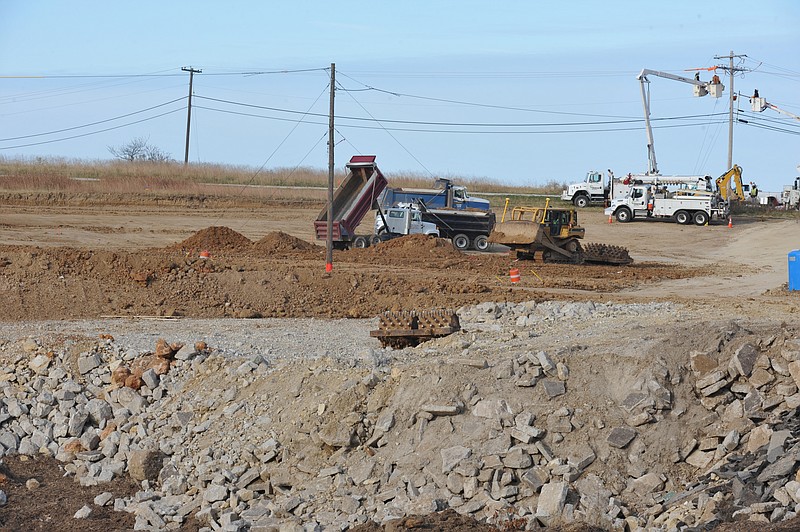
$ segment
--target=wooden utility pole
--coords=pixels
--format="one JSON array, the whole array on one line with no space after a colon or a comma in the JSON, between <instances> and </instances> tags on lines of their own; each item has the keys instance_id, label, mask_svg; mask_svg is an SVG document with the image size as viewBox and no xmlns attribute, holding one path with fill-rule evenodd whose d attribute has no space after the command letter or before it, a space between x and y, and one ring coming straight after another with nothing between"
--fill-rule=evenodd
<instances>
[{"instance_id":1,"label":"wooden utility pole","mask_svg":"<svg viewBox=\"0 0 800 532\"><path fill-rule=\"evenodd\" d=\"M728 147L727 169L733 168L733 145L734 103L736 99L734 88L734 76L736 72L743 72L749 70L742 68L735 68L733 62L734 58L748 57L745 54L735 55L732 50L728 56L715 56L714 59L720 59L729 58L729 66L725 67L718 67L729 71L729 124Z\"/></svg>"},{"instance_id":2,"label":"wooden utility pole","mask_svg":"<svg viewBox=\"0 0 800 532\"><path fill-rule=\"evenodd\" d=\"M188 104L187 124L186 131L185 156L184 165L188 164L189 156L190 128L191 116L192 94L193 77L194 73L200 73L203 71L192 67L182 67L181 70L186 71L190 73Z\"/></svg>"},{"instance_id":3,"label":"wooden utility pole","mask_svg":"<svg viewBox=\"0 0 800 532\"><path fill-rule=\"evenodd\" d=\"M330 84L330 102L329 115L328 148L328 191L327 198L328 204L327 219L326 258L326 272L332 272L333 266L332 260L333 240L333 195L334 173L334 106L335 84L335 63L331 63Z\"/></svg>"}]
</instances>

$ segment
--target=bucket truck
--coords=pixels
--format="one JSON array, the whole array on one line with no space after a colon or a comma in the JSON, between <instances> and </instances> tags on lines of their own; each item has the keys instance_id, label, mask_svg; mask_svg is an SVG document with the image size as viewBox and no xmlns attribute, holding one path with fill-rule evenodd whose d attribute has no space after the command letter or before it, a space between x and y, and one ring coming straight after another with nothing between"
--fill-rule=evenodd
<instances>
[{"instance_id":1,"label":"bucket truck","mask_svg":"<svg viewBox=\"0 0 800 532\"><path fill-rule=\"evenodd\" d=\"M648 76L655 76L682 82L694 85L693 90L694 95L700 97L710 94L716 98L721 98L724 88L718 76L714 75L710 81L706 82L699 79L699 74L696 74L694 78L688 78L669 73L647 69L643 69L637 77L640 82L641 95L644 108L645 123L646 127L648 156L648 169L645 175L659 175L654 147L654 143L652 129L650 121L650 107L649 82Z\"/></svg>"},{"instance_id":2,"label":"bucket truck","mask_svg":"<svg viewBox=\"0 0 800 532\"><path fill-rule=\"evenodd\" d=\"M753 96L750 99L752 112L762 112L768 108L785 115L800 121L800 116L796 115L767 102L765 98L759 96L758 90L756 89Z\"/></svg>"},{"instance_id":3,"label":"bucket truck","mask_svg":"<svg viewBox=\"0 0 800 532\"><path fill-rule=\"evenodd\" d=\"M780 202L787 208L800 208L800 177L797 177L792 185L785 185L780 197ZM774 104L768 103L764 97L760 97L756 88L752 97L750 99L752 112L762 112L768 108L779 113L794 119L800 121L800 116L799 116L780 108ZM800 171L800 165L796 168Z\"/></svg>"}]
</instances>

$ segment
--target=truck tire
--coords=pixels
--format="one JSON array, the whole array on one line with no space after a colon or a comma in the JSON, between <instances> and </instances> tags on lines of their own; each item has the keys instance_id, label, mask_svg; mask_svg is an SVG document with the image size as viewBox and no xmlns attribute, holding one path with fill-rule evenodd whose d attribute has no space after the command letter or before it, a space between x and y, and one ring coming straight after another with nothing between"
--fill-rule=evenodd
<instances>
[{"instance_id":1,"label":"truck tire","mask_svg":"<svg viewBox=\"0 0 800 532\"><path fill-rule=\"evenodd\" d=\"M675 213L675 219L678 224L685 225L691 223L692 217L690 213L684 210L680 210Z\"/></svg>"},{"instance_id":2,"label":"truck tire","mask_svg":"<svg viewBox=\"0 0 800 532\"><path fill-rule=\"evenodd\" d=\"M469 237L464 234L456 234L452 239L452 241L454 248L460 251L463 251L468 249L470 245L470 241Z\"/></svg>"},{"instance_id":3,"label":"truck tire","mask_svg":"<svg viewBox=\"0 0 800 532\"><path fill-rule=\"evenodd\" d=\"M374 246L382 242L381 237L378 235L372 235L370 238L370 244Z\"/></svg>"},{"instance_id":4,"label":"truck tire","mask_svg":"<svg viewBox=\"0 0 800 532\"><path fill-rule=\"evenodd\" d=\"M583 208L587 207L590 203L589 197L584 194L580 194L573 198L573 204L578 208Z\"/></svg>"},{"instance_id":5,"label":"truck tire","mask_svg":"<svg viewBox=\"0 0 800 532\"><path fill-rule=\"evenodd\" d=\"M693 218L695 225L702 226L707 225L709 218L708 214L704 211L696 211Z\"/></svg>"},{"instance_id":6,"label":"truck tire","mask_svg":"<svg viewBox=\"0 0 800 532\"><path fill-rule=\"evenodd\" d=\"M631 211L626 207L620 207L616 212L616 220L622 223L626 223L631 221L633 217Z\"/></svg>"},{"instance_id":7,"label":"truck tire","mask_svg":"<svg viewBox=\"0 0 800 532\"><path fill-rule=\"evenodd\" d=\"M368 247L369 246L369 242L366 236L356 236L354 239L352 244L354 248L363 249Z\"/></svg>"},{"instance_id":8,"label":"truck tire","mask_svg":"<svg viewBox=\"0 0 800 532\"><path fill-rule=\"evenodd\" d=\"M479 235L474 238L473 245L476 250L481 251L485 251L489 248L490 244L486 235Z\"/></svg>"}]
</instances>

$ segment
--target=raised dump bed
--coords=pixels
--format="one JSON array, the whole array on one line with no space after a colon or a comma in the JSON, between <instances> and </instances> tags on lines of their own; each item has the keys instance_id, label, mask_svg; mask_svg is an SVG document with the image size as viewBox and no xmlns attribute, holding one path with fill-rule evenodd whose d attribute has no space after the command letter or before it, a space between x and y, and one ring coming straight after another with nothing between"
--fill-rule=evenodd
<instances>
[{"instance_id":1,"label":"raised dump bed","mask_svg":"<svg viewBox=\"0 0 800 532\"><path fill-rule=\"evenodd\" d=\"M355 231L387 185L387 181L375 163L376 156L353 156L347 165L348 173L333 195L332 221L332 239L336 248L345 248L355 237ZM316 240L327 240L328 206L327 203L314 222Z\"/></svg>"}]
</instances>

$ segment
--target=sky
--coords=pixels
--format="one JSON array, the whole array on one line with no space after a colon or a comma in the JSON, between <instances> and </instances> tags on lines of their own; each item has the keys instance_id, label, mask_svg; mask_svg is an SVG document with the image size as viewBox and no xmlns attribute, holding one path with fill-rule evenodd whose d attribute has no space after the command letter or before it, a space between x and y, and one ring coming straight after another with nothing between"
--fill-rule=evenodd
<instances>
[{"instance_id":1,"label":"sky","mask_svg":"<svg viewBox=\"0 0 800 532\"><path fill-rule=\"evenodd\" d=\"M316 1L109 1L0 0L0 158L60 158L90 161L114 159L110 151L139 137L181 162L185 152L189 75L181 67L202 70L193 76L189 163L209 163L261 168L326 167L331 64L335 64L335 165L341 170L353 154L373 154L384 174L486 178L515 186L581 181L588 171L611 169L618 175L648 170L647 147L639 73L644 68L690 78L697 72L689 69L728 65L731 51L735 57L733 162L742 167L744 182L755 181L762 190L779 190L800 174L800 122L771 108L754 114L748 98L756 88L771 105L800 116L800 2L793 0L732 1L720 3L679 0L656 2L409 0L402 2ZM691 84L651 75L647 86L658 170L665 175L722 175L728 168L730 78L726 70L716 70L726 88L722 98L693 98ZM701 70L701 79L709 80L715 71Z\"/></svg>"}]
</instances>

